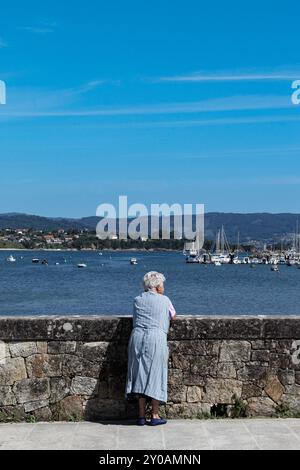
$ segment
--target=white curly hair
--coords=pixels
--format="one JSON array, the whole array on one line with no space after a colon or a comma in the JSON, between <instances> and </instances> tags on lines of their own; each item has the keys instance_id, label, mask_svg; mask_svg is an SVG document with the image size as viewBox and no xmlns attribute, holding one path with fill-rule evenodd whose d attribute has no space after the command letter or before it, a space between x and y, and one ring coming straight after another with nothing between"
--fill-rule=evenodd
<instances>
[{"instance_id":1,"label":"white curly hair","mask_svg":"<svg viewBox=\"0 0 300 470\"><path fill-rule=\"evenodd\" d=\"M153 290L154 289L158 287L163 285L165 281L166 280L164 275L158 272L154 271L149 271L151 272L146 273L143 279L143 282L145 291Z\"/></svg>"}]
</instances>

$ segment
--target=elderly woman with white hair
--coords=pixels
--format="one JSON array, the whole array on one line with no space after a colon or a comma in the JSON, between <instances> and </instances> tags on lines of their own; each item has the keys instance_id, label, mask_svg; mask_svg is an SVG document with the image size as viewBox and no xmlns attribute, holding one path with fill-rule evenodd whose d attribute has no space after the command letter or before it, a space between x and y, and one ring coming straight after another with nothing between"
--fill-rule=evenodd
<instances>
[{"instance_id":1,"label":"elderly woman with white hair","mask_svg":"<svg viewBox=\"0 0 300 470\"><path fill-rule=\"evenodd\" d=\"M137 425L141 425L149 424L153 426L157 425L166 424L166 420L159 417L159 404L167 401L168 355L167 334L169 329L170 321L175 319L176 313L170 299L164 295L164 286L165 278L163 274L154 271L150 271L144 277L144 292L134 299L133 328L130 338L128 348L128 367L126 389L126 395L127 399L137 396L139 404L139 417L137 421ZM146 400L150 398L152 401L152 418L148 423L146 420Z\"/></svg>"}]
</instances>

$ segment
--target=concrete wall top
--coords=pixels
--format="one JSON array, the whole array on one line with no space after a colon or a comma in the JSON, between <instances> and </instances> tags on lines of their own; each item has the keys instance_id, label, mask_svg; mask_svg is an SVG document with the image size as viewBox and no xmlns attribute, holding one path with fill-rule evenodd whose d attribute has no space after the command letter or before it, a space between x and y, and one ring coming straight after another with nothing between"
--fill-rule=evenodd
<instances>
[{"instance_id":1,"label":"concrete wall top","mask_svg":"<svg viewBox=\"0 0 300 470\"><path fill-rule=\"evenodd\" d=\"M61 316L26 316L22 317L12 316L0 317L0 340L7 341L55 340L60 341L116 341L127 342L132 326L131 316L106 316L92 315L88 316L65 315ZM300 315L278 316L216 316L212 315L208 316L190 316L180 315L170 327L169 340L216 339L288 339L300 337Z\"/></svg>"}]
</instances>

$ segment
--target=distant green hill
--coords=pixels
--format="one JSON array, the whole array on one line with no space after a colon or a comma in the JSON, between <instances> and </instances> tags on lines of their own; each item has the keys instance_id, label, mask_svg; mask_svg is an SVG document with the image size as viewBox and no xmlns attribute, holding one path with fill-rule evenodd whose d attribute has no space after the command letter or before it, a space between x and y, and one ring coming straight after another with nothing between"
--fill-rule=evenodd
<instances>
[{"instance_id":1,"label":"distant green hill","mask_svg":"<svg viewBox=\"0 0 300 470\"><path fill-rule=\"evenodd\" d=\"M240 241L253 240L268 240L272 239L278 241L287 235L295 232L298 219L300 223L300 214L282 213L277 214L265 213L251 213L247 214L233 213L207 213L205 216L205 232L206 238L213 238L219 227L223 224L227 235L231 242L237 241L237 234L240 233Z\"/></svg>"},{"instance_id":2,"label":"distant green hill","mask_svg":"<svg viewBox=\"0 0 300 470\"><path fill-rule=\"evenodd\" d=\"M300 214L296 214L284 213L280 214L262 213L249 213L249 214L212 212L205 214L205 235L206 239L213 239L218 229L224 225L228 237L231 242L236 242L238 231L240 234L240 241L245 242L248 240L278 240L294 232L296 228L297 220L300 222ZM10 228L12 229L31 228L35 230L41 230L48 231L62 229L68 230L72 229L83 230L81 229L95 230L99 218L94 216L77 219L65 218L51 218L25 214L10 213L8 214L0 214L0 229Z\"/></svg>"}]
</instances>

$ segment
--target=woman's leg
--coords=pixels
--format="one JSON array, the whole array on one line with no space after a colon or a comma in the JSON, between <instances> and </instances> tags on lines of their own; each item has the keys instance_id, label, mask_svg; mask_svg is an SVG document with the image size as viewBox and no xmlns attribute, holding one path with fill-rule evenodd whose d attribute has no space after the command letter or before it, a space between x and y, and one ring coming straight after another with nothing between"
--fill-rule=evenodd
<instances>
[{"instance_id":1,"label":"woman's leg","mask_svg":"<svg viewBox=\"0 0 300 470\"><path fill-rule=\"evenodd\" d=\"M140 397L138 401L139 409L139 418L145 418L146 408L146 398L142 397Z\"/></svg>"},{"instance_id":2,"label":"woman's leg","mask_svg":"<svg viewBox=\"0 0 300 470\"><path fill-rule=\"evenodd\" d=\"M152 399L152 418L157 418L158 420L159 416L159 401L154 399Z\"/></svg>"}]
</instances>

